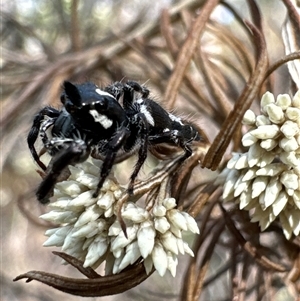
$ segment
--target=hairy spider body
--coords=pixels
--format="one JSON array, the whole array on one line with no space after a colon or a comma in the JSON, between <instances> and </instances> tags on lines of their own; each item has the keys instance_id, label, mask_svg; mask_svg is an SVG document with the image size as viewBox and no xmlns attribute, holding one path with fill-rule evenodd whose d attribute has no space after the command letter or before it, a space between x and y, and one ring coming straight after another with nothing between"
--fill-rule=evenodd
<instances>
[{"instance_id":1,"label":"hairy spider body","mask_svg":"<svg viewBox=\"0 0 300 301\"><path fill-rule=\"evenodd\" d=\"M41 168L47 172L35 195L41 203L47 203L58 177L68 165L78 163L86 160L90 154L98 154L104 158L97 187L94 193L93 198L97 196L117 157L122 153L138 153L138 159L131 176L128 188L129 193L133 193L134 181L147 157L148 146L163 143L177 145L184 150L183 160L192 154L190 142L200 140L200 135L192 125L183 123L181 119L169 113L153 100L149 98L149 90L135 82L131 81L125 84L117 82L101 91L95 84L88 82L76 85L66 81L63 85L63 92L61 100L63 106L60 111L50 107L43 108L35 117L27 139L30 150L34 159ZM52 158L48 168L41 162L34 145L39 135L45 148ZM124 98L121 106L121 98Z\"/></svg>"}]
</instances>

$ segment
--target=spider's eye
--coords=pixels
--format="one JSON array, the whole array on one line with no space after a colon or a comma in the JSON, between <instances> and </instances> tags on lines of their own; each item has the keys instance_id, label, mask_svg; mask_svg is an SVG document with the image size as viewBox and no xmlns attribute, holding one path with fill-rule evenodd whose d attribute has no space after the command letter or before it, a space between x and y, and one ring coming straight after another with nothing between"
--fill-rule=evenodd
<instances>
[{"instance_id":1,"label":"spider's eye","mask_svg":"<svg viewBox=\"0 0 300 301\"><path fill-rule=\"evenodd\" d=\"M66 110L71 114L73 114L77 109L77 107L73 105L70 101L66 101L65 99L65 105L64 105Z\"/></svg>"},{"instance_id":2,"label":"spider's eye","mask_svg":"<svg viewBox=\"0 0 300 301\"><path fill-rule=\"evenodd\" d=\"M102 100L104 101L95 102L93 107L95 107L93 108L99 112L104 112L102 111L107 110L107 102L106 100Z\"/></svg>"}]
</instances>

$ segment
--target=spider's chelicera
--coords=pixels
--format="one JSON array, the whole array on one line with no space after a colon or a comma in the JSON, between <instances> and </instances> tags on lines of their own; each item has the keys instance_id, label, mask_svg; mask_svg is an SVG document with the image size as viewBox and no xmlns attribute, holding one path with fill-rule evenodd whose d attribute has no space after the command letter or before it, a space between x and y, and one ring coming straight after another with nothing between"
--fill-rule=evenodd
<instances>
[{"instance_id":1,"label":"spider's chelicera","mask_svg":"<svg viewBox=\"0 0 300 301\"><path fill-rule=\"evenodd\" d=\"M138 159L131 175L128 190L129 194L133 192L134 182L142 166L146 159L149 146L165 143L181 147L184 151L182 161L192 155L191 142L201 140L200 135L193 125L183 121L178 117L166 111L156 102L149 97L149 90L135 82L130 81L125 84L117 82L102 90L91 82L80 84L75 84L65 81L63 85L63 93L61 97L62 109L58 110L48 106L42 109L35 117L27 139L30 150L35 161L47 174L38 188L36 195L38 200L42 203L47 203L60 174L70 165L85 161L91 153L104 157L97 187L92 197L97 197L101 188L111 169L116 159L124 153L130 154L137 153ZM40 159L34 145L39 135L47 152L53 157L47 168Z\"/></svg>"}]
</instances>

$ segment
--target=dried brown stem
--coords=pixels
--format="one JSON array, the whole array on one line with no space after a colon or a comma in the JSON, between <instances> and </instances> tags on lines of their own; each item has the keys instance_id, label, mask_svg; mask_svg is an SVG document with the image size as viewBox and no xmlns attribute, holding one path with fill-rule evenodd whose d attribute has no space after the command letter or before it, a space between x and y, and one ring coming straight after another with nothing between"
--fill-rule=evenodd
<instances>
[{"instance_id":1,"label":"dried brown stem","mask_svg":"<svg viewBox=\"0 0 300 301\"><path fill-rule=\"evenodd\" d=\"M207 56L201 51L201 48L199 48L199 59L195 61L201 63L201 65L199 69L201 69L203 73L205 80L207 84L207 88L212 98L215 102L216 107L215 108L215 112L216 116L222 120L224 120L226 116L227 116L229 112L231 107L226 95L222 89L219 84L218 79L220 76L217 70L217 72L210 72L210 70L214 70L214 68L212 68L212 64L209 60Z\"/></svg>"},{"instance_id":2,"label":"dried brown stem","mask_svg":"<svg viewBox=\"0 0 300 301\"><path fill-rule=\"evenodd\" d=\"M295 35L298 47L300 48L300 35L299 31L300 25L300 17L299 13L290 0L283 0L284 3L288 11L288 15L290 20L293 25L294 31L294 35Z\"/></svg>"},{"instance_id":3,"label":"dried brown stem","mask_svg":"<svg viewBox=\"0 0 300 301\"><path fill-rule=\"evenodd\" d=\"M35 280L41 282L61 291L74 295L86 297L98 297L110 295L119 294L139 284L149 277L152 274L147 275L144 269L143 263L130 267L119 274L115 275L103 276L99 278L87 279L69 278L58 275L40 271L30 271L15 278L14 281L17 281L21 279L27 278L26 283Z\"/></svg>"},{"instance_id":4,"label":"dried brown stem","mask_svg":"<svg viewBox=\"0 0 300 301\"><path fill-rule=\"evenodd\" d=\"M271 74L272 73L281 66L290 61L291 61L295 60L300 59L300 51L298 51L296 52L290 53L271 65L268 69L265 75L264 80L266 80Z\"/></svg>"},{"instance_id":5,"label":"dried brown stem","mask_svg":"<svg viewBox=\"0 0 300 301\"><path fill-rule=\"evenodd\" d=\"M73 0L71 4L71 32L70 32L72 48L74 52L76 52L80 51L81 47L80 34L80 30L78 14L78 9L79 1L77 0Z\"/></svg>"},{"instance_id":6,"label":"dried brown stem","mask_svg":"<svg viewBox=\"0 0 300 301\"><path fill-rule=\"evenodd\" d=\"M63 259L78 270L81 273L87 277L87 278L92 279L103 277L97 273L90 267L83 267L84 262L67 254L62 252L53 251L52 253L62 258Z\"/></svg>"},{"instance_id":7,"label":"dried brown stem","mask_svg":"<svg viewBox=\"0 0 300 301\"><path fill-rule=\"evenodd\" d=\"M188 212L191 216L196 217L201 211L208 201L212 196L213 195L217 188L216 186L210 183L211 184L207 184L195 200L191 205L188 210Z\"/></svg>"},{"instance_id":8,"label":"dried brown stem","mask_svg":"<svg viewBox=\"0 0 300 301\"><path fill-rule=\"evenodd\" d=\"M263 267L267 269L273 270L279 272L286 272L287 270L285 267L277 263L271 261L270 259L263 255L261 253L256 247L252 245L250 241L247 241L237 229L232 221L226 211L220 203L219 205L220 207L224 216L226 223L226 225L230 231L235 237L240 245L252 256L253 256L258 263Z\"/></svg>"},{"instance_id":9,"label":"dried brown stem","mask_svg":"<svg viewBox=\"0 0 300 301\"><path fill-rule=\"evenodd\" d=\"M252 102L257 95L259 91L264 78L265 73L268 65L265 41L263 35L254 26L247 23L249 27L252 30L255 41L256 48L257 46L258 58L257 65L248 83L239 99L236 103L233 109L225 121L220 132L219 133L212 144L205 158L203 163L203 167L210 168L213 170L217 169L228 146L236 130L240 125L243 116L245 112L250 106Z\"/></svg>"},{"instance_id":10,"label":"dried brown stem","mask_svg":"<svg viewBox=\"0 0 300 301\"><path fill-rule=\"evenodd\" d=\"M224 226L224 222L219 220L217 224L216 222L216 225L213 230L212 236L208 246L204 254L204 257L199 268L199 270L195 288L194 289L193 296L193 300L199 300L200 296L201 295L207 269L211 258L214 253L213 251L221 234L223 231Z\"/></svg>"},{"instance_id":11,"label":"dried brown stem","mask_svg":"<svg viewBox=\"0 0 300 301\"><path fill-rule=\"evenodd\" d=\"M206 23L210 15L213 10L217 5L219 1L217 0L210 0L205 3L202 9L200 14L198 15L191 28L184 44L181 48L176 62L174 70L169 80L166 90L164 98L168 100L169 108L174 108L175 101L177 96L180 84L184 76L186 70L196 48L200 37L203 32Z\"/></svg>"}]
</instances>

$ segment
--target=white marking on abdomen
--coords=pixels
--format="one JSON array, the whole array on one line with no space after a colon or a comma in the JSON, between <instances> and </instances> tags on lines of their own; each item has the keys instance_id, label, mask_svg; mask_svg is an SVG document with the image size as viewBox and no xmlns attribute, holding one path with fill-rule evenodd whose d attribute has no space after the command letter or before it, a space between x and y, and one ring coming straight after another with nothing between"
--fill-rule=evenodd
<instances>
[{"instance_id":1,"label":"white marking on abdomen","mask_svg":"<svg viewBox=\"0 0 300 301\"><path fill-rule=\"evenodd\" d=\"M168 113L171 120L177 122L181 125L183 125L183 124L180 118L170 113Z\"/></svg>"},{"instance_id":2,"label":"white marking on abdomen","mask_svg":"<svg viewBox=\"0 0 300 301\"><path fill-rule=\"evenodd\" d=\"M145 105L141 105L140 108L140 112L144 114L147 120L150 125L154 126L155 124L154 120L150 112L147 110L147 106Z\"/></svg>"},{"instance_id":3,"label":"white marking on abdomen","mask_svg":"<svg viewBox=\"0 0 300 301\"><path fill-rule=\"evenodd\" d=\"M114 122L107 117L107 116L99 114L100 113L96 110L90 110L89 112L93 117L95 121L96 122L100 123L105 129L107 129L111 127L113 123Z\"/></svg>"}]
</instances>

